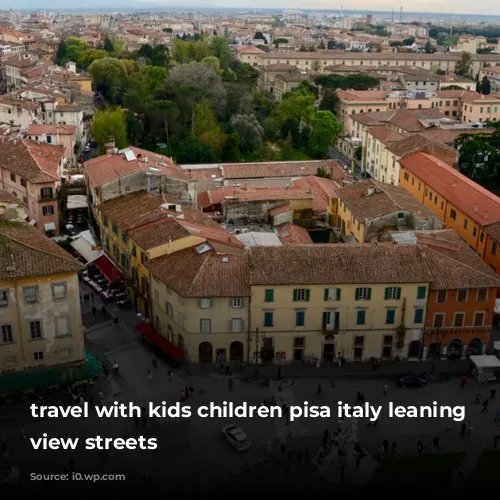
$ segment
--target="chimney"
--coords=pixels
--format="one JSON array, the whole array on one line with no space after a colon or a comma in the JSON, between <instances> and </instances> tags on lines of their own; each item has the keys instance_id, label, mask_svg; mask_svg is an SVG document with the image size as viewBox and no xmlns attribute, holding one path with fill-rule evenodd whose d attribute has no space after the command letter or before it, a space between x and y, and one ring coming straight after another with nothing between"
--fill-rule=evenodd
<instances>
[{"instance_id":1,"label":"chimney","mask_svg":"<svg viewBox=\"0 0 500 500\"><path fill-rule=\"evenodd\" d=\"M146 172L147 188L147 193L150 193L151 191L151 176L152 176L151 172Z\"/></svg>"},{"instance_id":2,"label":"chimney","mask_svg":"<svg viewBox=\"0 0 500 500\"><path fill-rule=\"evenodd\" d=\"M487 219L488 217L488 212L486 211L484 215L484 218Z\"/></svg>"},{"instance_id":3,"label":"chimney","mask_svg":"<svg viewBox=\"0 0 500 500\"><path fill-rule=\"evenodd\" d=\"M474 212L476 212L477 214L478 210L478 204L476 203L474 208Z\"/></svg>"},{"instance_id":4,"label":"chimney","mask_svg":"<svg viewBox=\"0 0 500 500\"><path fill-rule=\"evenodd\" d=\"M110 139L110 142L106 143L105 145L106 153L107 155L111 155L114 154L115 147L115 143L114 139Z\"/></svg>"}]
</instances>

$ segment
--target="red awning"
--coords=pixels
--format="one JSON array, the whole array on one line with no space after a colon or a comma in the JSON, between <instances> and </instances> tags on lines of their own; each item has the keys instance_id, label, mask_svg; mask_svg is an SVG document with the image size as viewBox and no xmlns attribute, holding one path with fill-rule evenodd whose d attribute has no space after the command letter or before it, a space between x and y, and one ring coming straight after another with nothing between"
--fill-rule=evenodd
<instances>
[{"instance_id":1,"label":"red awning","mask_svg":"<svg viewBox=\"0 0 500 500\"><path fill-rule=\"evenodd\" d=\"M102 255L93 262L93 263L110 282L118 278L121 274L117 268L112 262L106 255Z\"/></svg>"},{"instance_id":2,"label":"red awning","mask_svg":"<svg viewBox=\"0 0 500 500\"><path fill-rule=\"evenodd\" d=\"M158 347L165 353L175 360L181 360L184 356L183 352L153 329L150 325L144 323L140 323L135 327L138 332L142 334L142 336L146 338Z\"/></svg>"}]
</instances>

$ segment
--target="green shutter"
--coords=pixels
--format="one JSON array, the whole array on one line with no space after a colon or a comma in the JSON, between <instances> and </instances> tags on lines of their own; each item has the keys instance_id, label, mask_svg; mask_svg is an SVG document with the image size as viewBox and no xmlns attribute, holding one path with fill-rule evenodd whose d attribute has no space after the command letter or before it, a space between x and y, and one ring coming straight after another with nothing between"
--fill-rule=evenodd
<instances>
[{"instance_id":1,"label":"green shutter","mask_svg":"<svg viewBox=\"0 0 500 500\"><path fill-rule=\"evenodd\" d=\"M310 289L306 289L305 293L305 297L306 301L309 301L310 299Z\"/></svg>"},{"instance_id":2,"label":"green shutter","mask_svg":"<svg viewBox=\"0 0 500 500\"><path fill-rule=\"evenodd\" d=\"M338 287L336 293L337 297L337 301L340 301L341 299L341 289L339 288Z\"/></svg>"},{"instance_id":3,"label":"green shutter","mask_svg":"<svg viewBox=\"0 0 500 500\"><path fill-rule=\"evenodd\" d=\"M368 288L368 296L367 294L368 299L366 300L371 300L371 293L372 289L370 288Z\"/></svg>"},{"instance_id":4,"label":"green shutter","mask_svg":"<svg viewBox=\"0 0 500 500\"><path fill-rule=\"evenodd\" d=\"M384 300L388 300L389 298L389 292L390 288L385 288L385 291Z\"/></svg>"},{"instance_id":5,"label":"green shutter","mask_svg":"<svg viewBox=\"0 0 500 500\"><path fill-rule=\"evenodd\" d=\"M327 301L328 301L329 297L329 290L330 289L326 288L324 290L324 300Z\"/></svg>"},{"instance_id":6,"label":"green shutter","mask_svg":"<svg viewBox=\"0 0 500 500\"><path fill-rule=\"evenodd\" d=\"M335 312L335 321L334 326L337 330L339 328L340 322L340 314L339 312Z\"/></svg>"},{"instance_id":7,"label":"green shutter","mask_svg":"<svg viewBox=\"0 0 500 500\"><path fill-rule=\"evenodd\" d=\"M322 327L325 328L326 328L327 322L328 314L327 312L323 312L322 321Z\"/></svg>"},{"instance_id":8,"label":"green shutter","mask_svg":"<svg viewBox=\"0 0 500 500\"><path fill-rule=\"evenodd\" d=\"M419 286L418 289L417 295L417 299L424 299L426 295L426 287L424 286Z\"/></svg>"},{"instance_id":9,"label":"green shutter","mask_svg":"<svg viewBox=\"0 0 500 500\"><path fill-rule=\"evenodd\" d=\"M397 287L396 297L398 301L401 297L401 287Z\"/></svg>"},{"instance_id":10,"label":"green shutter","mask_svg":"<svg viewBox=\"0 0 500 500\"><path fill-rule=\"evenodd\" d=\"M274 290L272 289L266 289L265 292L265 302L273 302L274 298Z\"/></svg>"},{"instance_id":11,"label":"green shutter","mask_svg":"<svg viewBox=\"0 0 500 500\"><path fill-rule=\"evenodd\" d=\"M293 301L297 301L297 291L295 288L293 291Z\"/></svg>"},{"instance_id":12,"label":"green shutter","mask_svg":"<svg viewBox=\"0 0 500 500\"><path fill-rule=\"evenodd\" d=\"M359 300L359 288L356 288L355 293L355 299L356 301Z\"/></svg>"}]
</instances>

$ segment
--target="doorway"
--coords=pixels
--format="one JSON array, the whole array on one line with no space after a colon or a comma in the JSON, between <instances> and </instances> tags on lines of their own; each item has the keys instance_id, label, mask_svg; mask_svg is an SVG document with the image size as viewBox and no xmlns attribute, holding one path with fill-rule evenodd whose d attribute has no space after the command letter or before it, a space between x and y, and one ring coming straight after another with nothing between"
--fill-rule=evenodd
<instances>
[{"instance_id":1,"label":"doorway","mask_svg":"<svg viewBox=\"0 0 500 500\"><path fill-rule=\"evenodd\" d=\"M442 346L441 348L442 344L439 342L434 342L429 345L429 350L428 357L432 359L437 359L441 358Z\"/></svg>"},{"instance_id":2,"label":"doorway","mask_svg":"<svg viewBox=\"0 0 500 500\"><path fill-rule=\"evenodd\" d=\"M202 342L199 346L199 362L202 363L212 363L213 361L213 351L212 344L208 342Z\"/></svg>"},{"instance_id":3,"label":"doorway","mask_svg":"<svg viewBox=\"0 0 500 500\"><path fill-rule=\"evenodd\" d=\"M358 336L356 336L354 341L353 358L355 361L361 361L363 360L364 348L364 337Z\"/></svg>"},{"instance_id":4,"label":"doorway","mask_svg":"<svg viewBox=\"0 0 500 500\"><path fill-rule=\"evenodd\" d=\"M242 361L243 359L243 345L240 341L236 341L231 343L230 348L230 360L233 361Z\"/></svg>"},{"instance_id":5,"label":"doorway","mask_svg":"<svg viewBox=\"0 0 500 500\"><path fill-rule=\"evenodd\" d=\"M325 343L323 346L323 362L326 363L333 363L335 356L335 352L336 352L334 343Z\"/></svg>"},{"instance_id":6,"label":"doorway","mask_svg":"<svg viewBox=\"0 0 500 500\"><path fill-rule=\"evenodd\" d=\"M480 338L473 338L469 344L468 349L468 354L471 355L481 355L482 353L482 346L483 344Z\"/></svg>"},{"instance_id":7,"label":"doorway","mask_svg":"<svg viewBox=\"0 0 500 500\"><path fill-rule=\"evenodd\" d=\"M221 348L217 348L219 349L216 349L216 363L218 364L227 362L226 361L226 349Z\"/></svg>"},{"instance_id":8,"label":"doorway","mask_svg":"<svg viewBox=\"0 0 500 500\"><path fill-rule=\"evenodd\" d=\"M304 353L306 346L306 341L305 337L295 337L294 340L293 356L293 360L297 362L302 362L304 359Z\"/></svg>"},{"instance_id":9,"label":"doorway","mask_svg":"<svg viewBox=\"0 0 500 500\"><path fill-rule=\"evenodd\" d=\"M382 359L386 360L390 360L392 357L393 335L385 335L383 340L382 353Z\"/></svg>"},{"instance_id":10,"label":"doorway","mask_svg":"<svg viewBox=\"0 0 500 500\"><path fill-rule=\"evenodd\" d=\"M274 360L274 351L273 338L265 338L263 342L263 344L261 354L262 362L265 363L272 363ZM255 358L255 353L254 356Z\"/></svg>"},{"instance_id":11,"label":"doorway","mask_svg":"<svg viewBox=\"0 0 500 500\"><path fill-rule=\"evenodd\" d=\"M408 353L408 358L419 359L421 359L422 353L422 344L420 341L414 340L409 344Z\"/></svg>"}]
</instances>

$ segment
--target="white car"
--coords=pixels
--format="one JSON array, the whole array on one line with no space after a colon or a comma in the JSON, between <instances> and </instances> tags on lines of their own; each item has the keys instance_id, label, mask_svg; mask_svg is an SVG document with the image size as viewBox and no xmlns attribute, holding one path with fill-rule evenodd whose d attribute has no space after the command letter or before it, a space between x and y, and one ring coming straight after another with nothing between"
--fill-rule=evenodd
<instances>
[{"instance_id":1,"label":"white car","mask_svg":"<svg viewBox=\"0 0 500 500\"><path fill-rule=\"evenodd\" d=\"M234 425L230 424L222 427L222 433L225 438L233 448L240 452L248 450L251 446L251 441L243 431L238 427Z\"/></svg>"},{"instance_id":2,"label":"white car","mask_svg":"<svg viewBox=\"0 0 500 500\"><path fill-rule=\"evenodd\" d=\"M2 466L0 469L0 485L11 484L16 484L19 480L20 475L20 471L14 467L6 466Z\"/></svg>"},{"instance_id":3,"label":"white car","mask_svg":"<svg viewBox=\"0 0 500 500\"><path fill-rule=\"evenodd\" d=\"M91 148L89 144L87 144L84 148L84 152L90 152L91 150Z\"/></svg>"}]
</instances>

